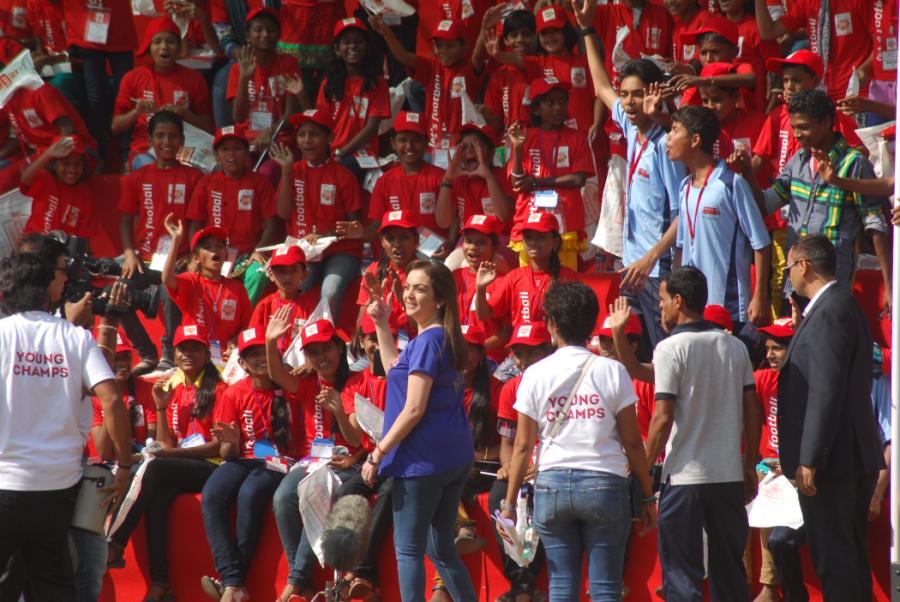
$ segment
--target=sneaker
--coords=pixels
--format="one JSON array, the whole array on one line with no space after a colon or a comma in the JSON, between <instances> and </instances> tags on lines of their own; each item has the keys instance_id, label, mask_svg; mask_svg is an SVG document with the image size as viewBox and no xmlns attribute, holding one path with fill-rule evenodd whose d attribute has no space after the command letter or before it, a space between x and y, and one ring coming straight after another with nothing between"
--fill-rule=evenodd
<instances>
[{"instance_id":1,"label":"sneaker","mask_svg":"<svg viewBox=\"0 0 900 602\"><path fill-rule=\"evenodd\" d=\"M148 374L154 370L158 364L158 360L150 358L144 358L133 369L132 367L131 375L136 378Z\"/></svg>"},{"instance_id":2,"label":"sneaker","mask_svg":"<svg viewBox=\"0 0 900 602\"><path fill-rule=\"evenodd\" d=\"M201 588L212 600L220 601L225 591L225 587L219 579L208 576L202 576L200 582Z\"/></svg>"},{"instance_id":3,"label":"sneaker","mask_svg":"<svg viewBox=\"0 0 900 602\"><path fill-rule=\"evenodd\" d=\"M156 366L156 372L166 372L171 370L175 368L174 361L169 358L164 356L159 362Z\"/></svg>"}]
</instances>

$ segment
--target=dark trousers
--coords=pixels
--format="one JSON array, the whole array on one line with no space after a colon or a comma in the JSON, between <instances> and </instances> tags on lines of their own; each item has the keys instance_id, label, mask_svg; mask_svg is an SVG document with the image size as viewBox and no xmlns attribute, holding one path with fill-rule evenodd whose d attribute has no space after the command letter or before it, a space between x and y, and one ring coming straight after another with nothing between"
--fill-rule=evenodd
<instances>
[{"instance_id":1,"label":"dark trousers","mask_svg":"<svg viewBox=\"0 0 900 602\"><path fill-rule=\"evenodd\" d=\"M388 48L384 38L370 30L372 42L371 57L380 73L386 57L388 65L388 85L395 86L407 77L406 69L393 55ZM417 34L419 15L415 13L407 17L403 17L399 25L390 27L394 34L408 51L415 53L416 49ZM360 18L364 23L368 23L368 13L361 8L354 12L354 16Z\"/></svg>"},{"instance_id":2,"label":"dark trousers","mask_svg":"<svg viewBox=\"0 0 900 602\"><path fill-rule=\"evenodd\" d=\"M149 463L143 475L140 493L120 527L113 535L111 539L123 548L143 515L145 519L145 526L151 581L155 584L169 584L167 556L169 507L178 495L188 493L199 493L215 468L213 464L201 459L185 458L156 458Z\"/></svg>"},{"instance_id":3,"label":"dark trousers","mask_svg":"<svg viewBox=\"0 0 900 602\"><path fill-rule=\"evenodd\" d=\"M808 602L809 596L803 577L800 550L806 539L805 526L798 530L787 527L776 527L771 532L768 543L773 560L776 574L781 582L781 586L784 597L784 602Z\"/></svg>"},{"instance_id":4,"label":"dark trousers","mask_svg":"<svg viewBox=\"0 0 900 602\"><path fill-rule=\"evenodd\" d=\"M824 602L850 601L868 602L872 600L871 570L868 560L867 536L868 526L867 518L869 505L876 478L876 474L861 474L838 479L818 476L815 483L817 491L815 496L809 497L801 494L799 498L814 568L822 581Z\"/></svg>"},{"instance_id":5,"label":"dark trousers","mask_svg":"<svg viewBox=\"0 0 900 602\"><path fill-rule=\"evenodd\" d=\"M88 110L86 117L86 125L91 135L96 139L101 160L105 160L105 145L113 111L113 107L120 83L125 73L133 69L133 55L132 51L122 52L112 52L82 48L77 48L75 54L82 60L83 68L82 72L87 96ZM127 156L129 136L125 137L122 144L122 157ZM110 81L107 75L107 62L112 76L112 89L110 89Z\"/></svg>"},{"instance_id":6,"label":"dark trousers","mask_svg":"<svg viewBox=\"0 0 900 602\"><path fill-rule=\"evenodd\" d=\"M536 578L543 568L546 558L543 546L539 544L532 562L526 567L521 567L503 552L503 541L495 529L494 534L501 552L503 573L510 583L509 595L514 597L520 594L534 591ZM489 497L489 513L492 515L500 509L500 501L505 499L508 486L508 481L495 480L491 487Z\"/></svg>"},{"instance_id":7,"label":"dark trousers","mask_svg":"<svg viewBox=\"0 0 900 602\"><path fill-rule=\"evenodd\" d=\"M217 572L225 586L242 586L248 569L256 550L262 528L262 518L267 511L273 495L284 474L266 469L264 461L249 459L239 459L224 462L212 473L202 490L202 512L207 537L213 556ZM232 531L230 518L231 506L236 503L236 528Z\"/></svg>"},{"instance_id":8,"label":"dark trousers","mask_svg":"<svg viewBox=\"0 0 900 602\"><path fill-rule=\"evenodd\" d=\"M381 477L377 479L373 487L366 484L361 474L357 473L342 484L337 493L338 498L350 495L360 495L367 498L377 492L377 498L372 511L372 520L369 544L363 559L352 572L358 577L365 579L374 583L378 583L377 564L382 543L393 525L393 516L391 500L391 494L393 479Z\"/></svg>"},{"instance_id":9,"label":"dark trousers","mask_svg":"<svg viewBox=\"0 0 900 602\"><path fill-rule=\"evenodd\" d=\"M17 555L24 568L30 599L46 602L69 602L75 598L75 588L72 562L69 551L69 526L71 522L78 486L62 490L25 492L0 490L0 599L5 599L14 588L17 593L22 584L17 577L13 561Z\"/></svg>"},{"instance_id":10,"label":"dark trousers","mask_svg":"<svg viewBox=\"0 0 900 602\"><path fill-rule=\"evenodd\" d=\"M656 277L649 277L635 290L623 290L623 294L629 302L629 306L638 314L643 324L642 347L640 351L648 357L652 357L652 351L659 342L667 336L662 326L661 320L659 292L660 278Z\"/></svg>"},{"instance_id":11,"label":"dark trousers","mask_svg":"<svg viewBox=\"0 0 900 602\"><path fill-rule=\"evenodd\" d=\"M744 502L743 482L691 485L664 485L661 490L658 513L658 541L666 602L703 602L702 581L704 573L703 554L703 530L707 533L708 551L708 568L710 596L713 602L745 602L750 600L743 560L743 553L749 529Z\"/></svg>"}]
</instances>

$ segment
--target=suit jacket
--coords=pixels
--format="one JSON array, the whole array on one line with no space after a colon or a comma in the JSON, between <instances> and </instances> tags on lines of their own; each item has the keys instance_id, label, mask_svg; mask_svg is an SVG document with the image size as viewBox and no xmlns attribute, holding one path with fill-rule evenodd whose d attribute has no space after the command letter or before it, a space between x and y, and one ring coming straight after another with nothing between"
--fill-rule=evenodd
<instances>
[{"instance_id":1,"label":"suit jacket","mask_svg":"<svg viewBox=\"0 0 900 602\"><path fill-rule=\"evenodd\" d=\"M819 477L843 478L864 472L872 473L884 467L883 453L870 395L873 376L872 359L872 339L865 316L852 295L840 285L833 285L822 293L801 323L791 342L779 377L778 416L779 455L784 474L792 478L799 464L815 468Z\"/></svg>"}]
</instances>

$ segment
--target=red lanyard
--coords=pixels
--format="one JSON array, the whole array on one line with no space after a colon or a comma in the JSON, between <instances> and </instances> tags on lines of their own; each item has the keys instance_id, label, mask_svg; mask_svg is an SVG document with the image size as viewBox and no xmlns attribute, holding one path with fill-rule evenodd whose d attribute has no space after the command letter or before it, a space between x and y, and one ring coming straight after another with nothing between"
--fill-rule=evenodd
<instances>
[{"instance_id":1,"label":"red lanyard","mask_svg":"<svg viewBox=\"0 0 900 602\"><path fill-rule=\"evenodd\" d=\"M716 166L712 166L708 171L706 175L700 190L695 207L693 222L691 219L688 203L692 182L687 183L685 198L685 211L691 240L694 240L697 223L698 214L704 191L710 177Z\"/></svg>"},{"instance_id":2,"label":"red lanyard","mask_svg":"<svg viewBox=\"0 0 900 602\"><path fill-rule=\"evenodd\" d=\"M191 410L189 430L184 437L188 437L201 431L196 427L197 419L192 413L193 409L196 404L196 387L185 383L182 387L182 395L189 391L191 395L191 403L185 406ZM178 400L173 399L172 404L173 415L172 426L178 440L182 439L181 431L179 423L179 415L182 405L179 398Z\"/></svg>"},{"instance_id":3,"label":"red lanyard","mask_svg":"<svg viewBox=\"0 0 900 602\"><path fill-rule=\"evenodd\" d=\"M215 298L210 306L206 293L206 287L201 288L203 304L212 310L206 320L206 324L204 324L211 340L218 340L216 337L215 321L218 319L217 315L223 289L223 282L220 282L218 290Z\"/></svg>"},{"instance_id":4,"label":"red lanyard","mask_svg":"<svg viewBox=\"0 0 900 602\"><path fill-rule=\"evenodd\" d=\"M315 401L322 389L323 380L317 375L317 385L316 394L314 397L314 418L315 438L325 438L324 412L321 404Z\"/></svg>"},{"instance_id":5,"label":"red lanyard","mask_svg":"<svg viewBox=\"0 0 900 602\"><path fill-rule=\"evenodd\" d=\"M633 177L642 156L652 136L655 132L656 128L655 124L647 133L636 157L634 157L630 165L629 170L627 186L628 186L627 192L630 192L631 184Z\"/></svg>"},{"instance_id":6,"label":"red lanyard","mask_svg":"<svg viewBox=\"0 0 900 602\"><path fill-rule=\"evenodd\" d=\"M552 151L549 163L547 160L546 144L545 144L547 136L545 131L541 130L541 147L540 156L541 166L546 172L548 178L554 178L554 175L558 153L558 147L561 135L561 130L557 131L552 145L551 146Z\"/></svg>"},{"instance_id":7,"label":"red lanyard","mask_svg":"<svg viewBox=\"0 0 900 602\"><path fill-rule=\"evenodd\" d=\"M537 285L534 274L534 269L530 266L527 267L531 279L532 287L532 291L534 291L534 295L531 310L531 322L535 321L538 317L537 314L538 308L541 308L544 291L547 285L547 280L544 280L539 289Z\"/></svg>"},{"instance_id":8,"label":"red lanyard","mask_svg":"<svg viewBox=\"0 0 900 602\"><path fill-rule=\"evenodd\" d=\"M271 439L270 420L266 412L263 404L256 391L255 387L251 386L251 391L259 409L264 426L263 438Z\"/></svg>"}]
</instances>

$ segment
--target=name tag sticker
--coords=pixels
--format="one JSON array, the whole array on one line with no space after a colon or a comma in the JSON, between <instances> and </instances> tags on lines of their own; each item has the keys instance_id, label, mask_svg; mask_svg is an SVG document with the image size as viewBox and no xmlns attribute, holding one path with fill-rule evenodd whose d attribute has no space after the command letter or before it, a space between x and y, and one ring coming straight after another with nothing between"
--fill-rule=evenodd
<instances>
[{"instance_id":1,"label":"name tag sticker","mask_svg":"<svg viewBox=\"0 0 900 602\"><path fill-rule=\"evenodd\" d=\"M534 193L534 203L536 207L550 209L555 209L558 204L558 193L554 190L539 190Z\"/></svg>"}]
</instances>

